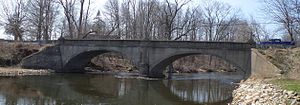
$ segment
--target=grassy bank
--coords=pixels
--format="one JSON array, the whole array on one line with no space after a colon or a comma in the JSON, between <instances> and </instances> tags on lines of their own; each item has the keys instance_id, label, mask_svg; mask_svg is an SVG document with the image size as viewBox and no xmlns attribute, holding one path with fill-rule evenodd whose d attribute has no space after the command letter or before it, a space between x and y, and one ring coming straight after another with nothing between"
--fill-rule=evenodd
<instances>
[{"instance_id":1,"label":"grassy bank","mask_svg":"<svg viewBox=\"0 0 300 105\"><path fill-rule=\"evenodd\" d=\"M300 93L300 81L299 80L285 79L274 79L276 80L272 80L271 83L279 86L286 90L290 91L294 91L298 93Z\"/></svg>"}]
</instances>

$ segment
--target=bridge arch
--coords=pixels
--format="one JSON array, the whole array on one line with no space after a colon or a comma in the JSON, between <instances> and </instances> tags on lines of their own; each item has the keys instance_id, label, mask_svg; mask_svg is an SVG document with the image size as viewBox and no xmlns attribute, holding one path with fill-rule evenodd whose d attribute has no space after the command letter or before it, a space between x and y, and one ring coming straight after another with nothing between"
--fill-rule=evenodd
<instances>
[{"instance_id":1,"label":"bridge arch","mask_svg":"<svg viewBox=\"0 0 300 105\"><path fill-rule=\"evenodd\" d=\"M71 72L76 73L76 72L80 73L81 72L85 72L84 68L85 68L90 61L95 57L103 54L110 53L115 53L122 56L126 59L130 60L132 59L125 54L119 51L107 49L98 49L96 50L86 50L78 51L70 56L69 59L66 60L63 66L63 69L60 71L58 72Z\"/></svg>"},{"instance_id":2,"label":"bridge arch","mask_svg":"<svg viewBox=\"0 0 300 105\"><path fill-rule=\"evenodd\" d=\"M181 58L194 55L209 55L217 57L227 62L235 67L239 70L242 71L245 77L247 76L249 71L247 67L246 68L247 64L242 64L242 62L243 60L248 61L249 59L249 62L245 62L248 63L250 63L250 58L243 58L247 56L245 55L241 55L239 54L235 56L229 56L225 53L229 53L225 51L212 52L200 51L193 51L189 52L179 52L173 53L167 56L161 58L155 61L153 62L155 62L151 68L150 66L150 70L149 75L157 75L164 76L163 72L167 66L171 64L173 62ZM232 55L231 53L230 55ZM242 56L244 57L241 57Z\"/></svg>"}]
</instances>

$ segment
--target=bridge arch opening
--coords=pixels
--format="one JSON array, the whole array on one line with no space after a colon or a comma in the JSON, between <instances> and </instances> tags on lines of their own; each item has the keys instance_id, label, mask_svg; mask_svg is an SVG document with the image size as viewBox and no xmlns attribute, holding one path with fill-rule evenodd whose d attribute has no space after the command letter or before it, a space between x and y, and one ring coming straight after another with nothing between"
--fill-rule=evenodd
<instances>
[{"instance_id":1,"label":"bridge arch opening","mask_svg":"<svg viewBox=\"0 0 300 105\"><path fill-rule=\"evenodd\" d=\"M192 73L211 72L226 72L235 73L240 75L247 76L246 71L245 69L240 66L237 62L239 62L240 61L235 61L226 57L224 54L224 56L220 55L204 53L184 53L182 54L176 54L165 58L161 60L152 67L150 71L150 75L162 75L167 76L171 69L173 73Z\"/></svg>"},{"instance_id":2,"label":"bridge arch opening","mask_svg":"<svg viewBox=\"0 0 300 105\"><path fill-rule=\"evenodd\" d=\"M120 53L113 52L109 52L107 53L103 53L105 54L98 55L92 58L88 64L85 69L87 70L98 71L106 71L123 72L138 72L138 70L133 63L132 60L127 57L126 57Z\"/></svg>"},{"instance_id":3,"label":"bridge arch opening","mask_svg":"<svg viewBox=\"0 0 300 105\"><path fill-rule=\"evenodd\" d=\"M208 55L192 55L190 56L186 56L178 59L172 62L174 69L174 71L182 73L191 73L208 72L237 72L237 69L239 69L225 60L216 56Z\"/></svg>"},{"instance_id":4,"label":"bridge arch opening","mask_svg":"<svg viewBox=\"0 0 300 105\"><path fill-rule=\"evenodd\" d=\"M116 72L121 71L128 71L132 72L137 70L132 61L132 60L125 55L120 52L116 51L104 50L94 50L92 51L87 51L77 54L68 61L65 65L63 70L67 70L63 72L91 72L110 71Z\"/></svg>"}]
</instances>

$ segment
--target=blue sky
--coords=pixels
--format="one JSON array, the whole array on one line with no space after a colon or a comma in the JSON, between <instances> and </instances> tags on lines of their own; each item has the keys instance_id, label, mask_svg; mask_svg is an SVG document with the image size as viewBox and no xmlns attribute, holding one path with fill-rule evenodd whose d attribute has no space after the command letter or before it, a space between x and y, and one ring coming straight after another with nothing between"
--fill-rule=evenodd
<instances>
[{"instance_id":1,"label":"blue sky","mask_svg":"<svg viewBox=\"0 0 300 105\"><path fill-rule=\"evenodd\" d=\"M242 13L241 15L246 16L244 17L249 18L251 16L252 16L260 21L257 22L260 22L264 20L261 12L259 12L261 7L259 1L260 0L216 0L219 1L230 4L234 8L241 9ZM98 8L102 8L102 7L105 3L108 0L90 0L93 2L94 6L93 6L96 11ZM6 36L2 34L4 33L3 29L0 29L0 38L6 38ZM198 0L193 0L193 2L189 5L194 4L200 4L196 1L200 1Z\"/></svg>"}]
</instances>

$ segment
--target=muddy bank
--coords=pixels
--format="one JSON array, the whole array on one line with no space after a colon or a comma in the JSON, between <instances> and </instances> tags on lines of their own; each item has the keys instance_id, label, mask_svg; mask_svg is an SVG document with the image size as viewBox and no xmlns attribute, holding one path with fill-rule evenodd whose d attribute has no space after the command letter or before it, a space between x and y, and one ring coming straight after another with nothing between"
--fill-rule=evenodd
<instances>
[{"instance_id":1,"label":"muddy bank","mask_svg":"<svg viewBox=\"0 0 300 105\"><path fill-rule=\"evenodd\" d=\"M285 90L278 86L273 84L268 83L267 80L259 79L255 79L251 78L241 83L240 83L237 89L233 91L233 101L229 104L232 105L279 105L300 105L300 94L294 91L289 91Z\"/></svg>"},{"instance_id":2,"label":"muddy bank","mask_svg":"<svg viewBox=\"0 0 300 105\"><path fill-rule=\"evenodd\" d=\"M14 67L8 67L6 68L0 67L0 76L6 76L10 77L19 76L38 75L48 75L52 73L54 72L50 70L39 70L25 69Z\"/></svg>"}]
</instances>

